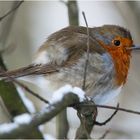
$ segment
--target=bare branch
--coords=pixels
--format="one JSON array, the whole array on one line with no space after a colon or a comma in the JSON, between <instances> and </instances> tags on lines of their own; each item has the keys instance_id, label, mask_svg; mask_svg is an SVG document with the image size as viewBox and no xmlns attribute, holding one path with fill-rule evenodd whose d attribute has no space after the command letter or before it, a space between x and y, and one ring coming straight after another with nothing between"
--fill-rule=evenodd
<instances>
[{"instance_id":1,"label":"bare branch","mask_svg":"<svg viewBox=\"0 0 140 140\"><path fill-rule=\"evenodd\" d=\"M18 81L13 78L12 77L12 81L24 89L29 93L33 95L33 96L37 98L41 101L47 104L49 104L49 101L48 101L44 98L39 95L30 89L25 85L22 83Z\"/></svg>"},{"instance_id":2,"label":"bare branch","mask_svg":"<svg viewBox=\"0 0 140 140\"><path fill-rule=\"evenodd\" d=\"M51 104L47 107L39 112L33 115L31 121L27 124L19 124L18 127L12 129L11 131L3 133L0 133L0 139L9 138L21 138L26 134L30 133L33 128L37 127L42 124L44 124L44 123L49 121L50 120L63 110L67 107L73 104L77 104L79 101L79 99L77 95L72 93L68 93L63 96L62 100L55 103ZM11 124L10 122L9 126Z\"/></svg>"},{"instance_id":3,"label":"bare branch","mask_svg":"<svg viewBox=\"0 0 140 140\"><path fill-rule=\"evenodd\" d=\"M86 84L86 82L87 70L89 59L89 38L90 38L88 25L85 14L86 13L82 12L86 25L87 29L87 55L85 63L84 72L83 82L82 89L85 90Z\"/></svg>"},{"instance_id":4,"label":"bare branch","mask_svg":"<svg viewBox=\"0 0 140 140\"><path fill-rule=\"evenodd\" d=\"M103 105L99 105L95 104L95 105L84 104L80 106L93 106L94 107L95 106L101 108L110 109L114 110L118 109L116 110L121 111L134 114L139 115L140 115L140 111L136 111L128 109L118 107L118 108L113 106Z\"/></svg>"},{"instance_id":5,"label":"bare branch","mask_svg":"<svg viewBox=\"0 0 140 140\"><path fill-rule=\"evenodd\" d=\"M96 120L95 125L97 125L102 126L107 124L107 123L111 121L111 119L115 116L118 111L119 106L119 102L117 105L117 107L113 114L105 121L101 123L102 122L97 122Z\"/></svg>"},{"instance_id":6,"label":"bare branch","mask_svg":"<svg viewBox=\"0 0 140 140\"><path fill-rule=\"evenodd\" d=\"M0 22L5 18L8 16L20 7L20 5L25 1L21 0L23 1L19 1L19 2L13 9L9 10L6 14L1 17L0 18Z\"/></svg>"}]
</instances>

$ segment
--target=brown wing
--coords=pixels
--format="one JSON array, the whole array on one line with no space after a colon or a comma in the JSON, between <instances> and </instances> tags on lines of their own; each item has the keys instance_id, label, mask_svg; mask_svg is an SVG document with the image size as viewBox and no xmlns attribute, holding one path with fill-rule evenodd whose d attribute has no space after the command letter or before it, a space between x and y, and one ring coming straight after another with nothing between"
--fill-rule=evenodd
<instances>
[{"instance_id":1,"label":"brown wing","mask_svg":"<svg viewBox=\"0 0 140 140\"><path fill-rule=\"evenodd\" d=\"M87 49L87 32L86 27L70 26L52 34L45 43L39 50L40 51L42 51L42 49L47 49L47 47L50 47L55 44L60 44L57 46L62 46L67 48L69 53L68 52L68 56L67 61L65 61L60 65L59 65L54 62L49 64L41 65L35 65L33 64L26 67L20 68L16 70L4 72L2 70L0 73L0 77L7 77L9 76L15 78L30 75L35 75L50 74L56 72L57 72L61 69L59 68L66 67L72 65L75 61L75 60L80 58L80 57ZM101 54L105 52L105 51L97 41L93 37L91 33L91 30L93 33L94 29L95 28L89 28L90 30L90 43L89 41L90 48L90 52L94 52L99 53Z\"/></svg>"},{"instance_id":2,"label":"brown wing","mask_svg":"<svg viewBox=\"0 0 140 140\"><path fill-rule=\"evenodd\" d=\"M80 49L84 51L87 51L87 39L88 37L87 32L87 28L82 26L70 26L65 28L64 28L59 31L58 31L54 33L48 37L47 44L53 44L54 46L54 42L55 42L63 46L64 46L69 49L72 50L76 48L80 50ZM89 28L90 40L89 38L90 51L94 53L95 52L97 52L101 54L105 52L104 48L101 45L96 39L93 34L94 34L95 31L96 33L96 28ZM45 44L44 47L39 48L44 50Z\"/></svg>"},{"instance_id":3,"label":"brown wing","mask_svg":"<svg viewBox=\"0 0 140 140\"><path fill-rule=\"evenodd\" d=\"M87 33L87 29L86 27L78 26L71 26L64 28L59 31L56 32L49 36L46 42L40 48L38 52L42 52L46 49L49 54L49 49L51 46L54 50L58 50L53 52L57 53L62 56L64 55L61 50L61 48L65 48L67 53L67 59L63 61L63 62L65 66L73 64L75 60L79 59L87 50L87 40L88 36ZM93 34L96 29L97 28L89 28L90 33L89 44L89 52L94 53L99 53L101 56L104 52L105 54L105 50L101 45L96 39ZM54 54L52 60L57 62L58 56L57 58ZM60 47L60 51L59 49ZM51 52L52 54L52 51Z\"/></svg>"}]
</instances>

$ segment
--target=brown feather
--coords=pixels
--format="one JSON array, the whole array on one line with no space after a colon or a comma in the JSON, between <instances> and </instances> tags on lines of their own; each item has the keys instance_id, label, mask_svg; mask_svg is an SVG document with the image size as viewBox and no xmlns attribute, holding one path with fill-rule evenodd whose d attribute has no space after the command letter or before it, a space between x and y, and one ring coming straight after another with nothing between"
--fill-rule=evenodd
<instances>
[{"instance_id":1,"label":"brown feather","mask_svg":"<svg viewBox=\"0 0 140 140\"><path fill-rule=\"evenodd\" d=\"M4 72L0 72L0 77L3 77L5 80L7 76L9 76L14 78L21 77L31 75L36 75L51 74L55 72L57 72L62 68L71 66L76 63L79 58L87 51L87 31L86 27L79 26L70 26L56 32L49 36L47 40L44 44L44 45L39 48L38 53L42 52L43 51L48 49L46 48L53 46L55 43L55 45L59 44L59 45L64 47L68 49L68 57L66 61L65 61L60 65L59 65L54 61L53 60L50 64L40 65L36 65L32 64L28 66L23 67L15 70ZM100 44L94 38L91 33L92 30L92 33L94 28L90 28L90 43L89 41L90 48L90 52L97 53L101 54L105 52L104 48L100 46Z\"/></svg>"},{"instance_id":2,"label":"brown feather","mask_svg":"<svg viewBox=\"0 0 140 140\"><path fill-rule=\"evenodd\" d=\"M47 65L30 65L26 67L24 67L14 70L10 71L0 72L0 77L4 77L2 78L7 79L7 77L18 78L16 77L21 77L29 75L37 75L50 74L56 72L60 71L59 70L59 67L57 65L49 64Z\"/></svg>"}]
</instances>

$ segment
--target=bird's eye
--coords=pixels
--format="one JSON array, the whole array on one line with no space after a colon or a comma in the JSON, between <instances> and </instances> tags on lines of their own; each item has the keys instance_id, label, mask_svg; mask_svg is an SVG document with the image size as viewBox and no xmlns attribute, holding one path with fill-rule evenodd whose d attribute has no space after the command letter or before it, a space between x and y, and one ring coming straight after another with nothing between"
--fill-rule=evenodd
<instances>
[{"instance_id":1,"label":"bird's eye","mask_svg":"<svg viewBox=\"0 0 140 140\"><path fill-rule=\"evenodd\" d=\"M121 43L120 40L114 40L114 42L113 42L115 46L120 46Z\"/></svg>"}]
</instances>

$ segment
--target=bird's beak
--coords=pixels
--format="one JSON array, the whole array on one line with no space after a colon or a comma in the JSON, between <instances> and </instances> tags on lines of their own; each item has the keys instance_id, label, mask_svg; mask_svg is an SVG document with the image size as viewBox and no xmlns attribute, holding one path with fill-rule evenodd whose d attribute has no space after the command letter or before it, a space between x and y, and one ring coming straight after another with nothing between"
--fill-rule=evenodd
<instances>
[{"instance_id":1,"label":"bird's beak","mask_svg":"<svg viewBox=\"0 0 140 140\"><path fill-rule=\"evenodd\" d=\"M131 48L127 48L127 50L140 50L140 46L134 45L133 44Z\"/></svg>"}]
</instances>

